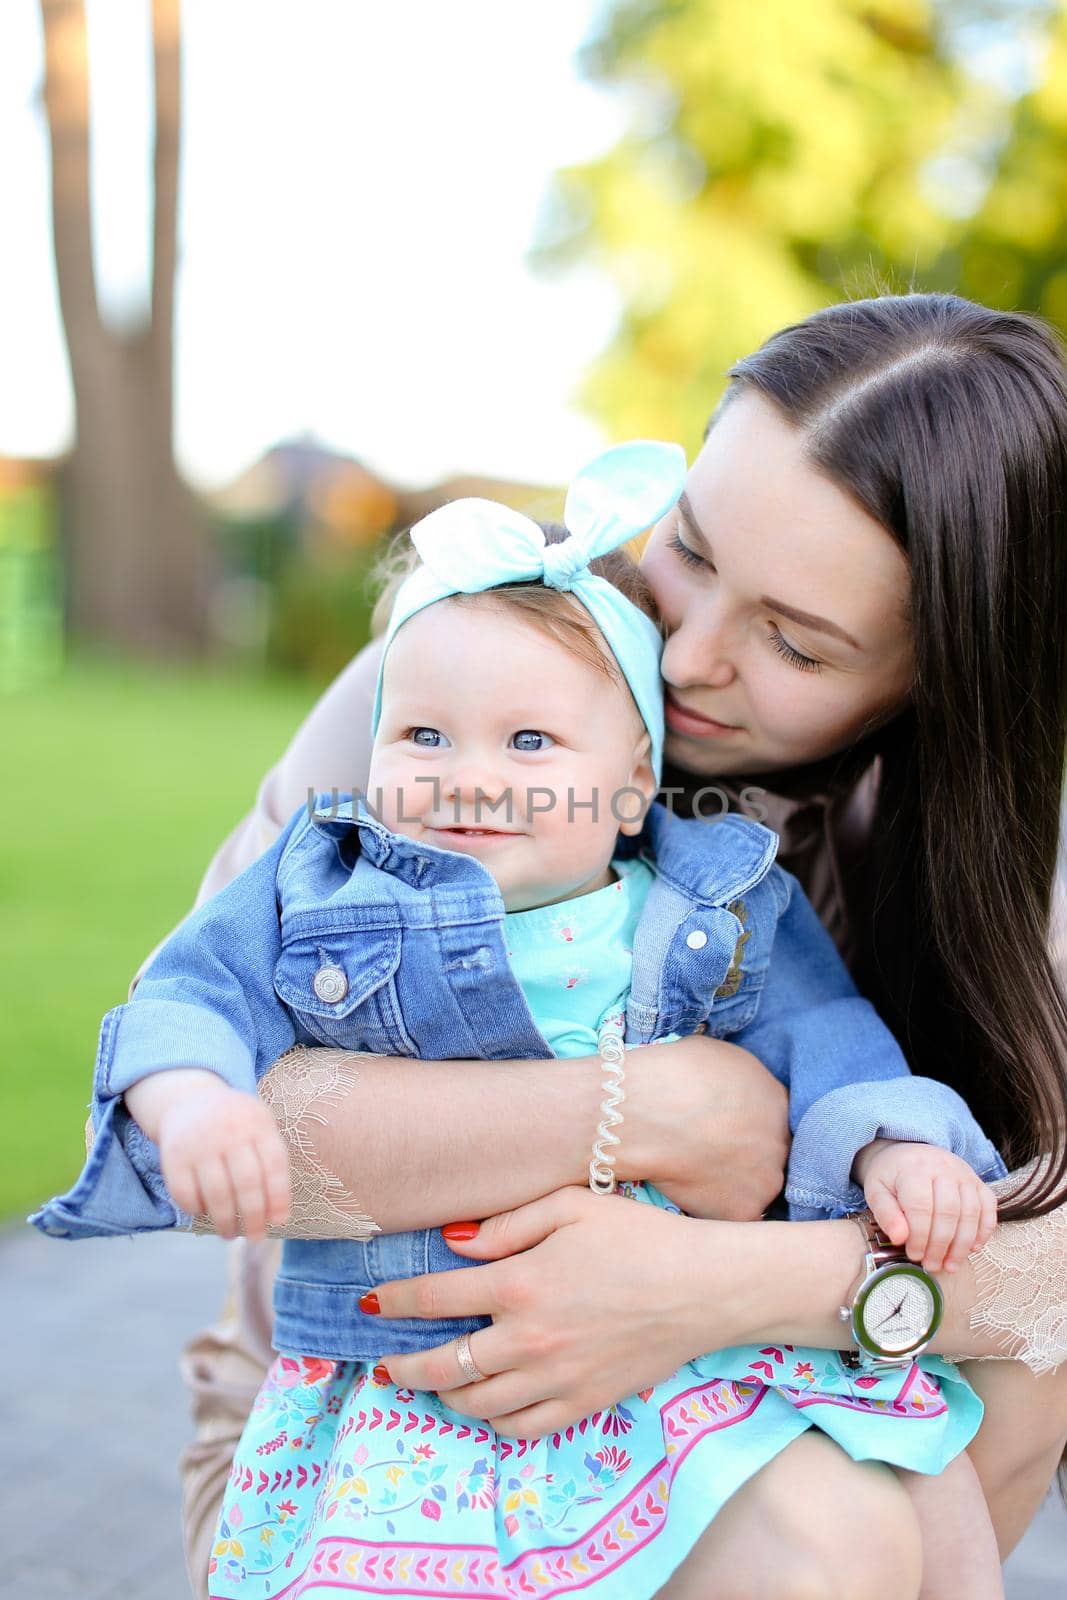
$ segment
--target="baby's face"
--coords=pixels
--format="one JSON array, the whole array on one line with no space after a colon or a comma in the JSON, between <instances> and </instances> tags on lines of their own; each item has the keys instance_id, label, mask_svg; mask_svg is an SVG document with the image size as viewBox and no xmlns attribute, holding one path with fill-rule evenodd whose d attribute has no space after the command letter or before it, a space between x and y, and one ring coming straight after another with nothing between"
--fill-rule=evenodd
<instances>
[{"instance_id":1,"label":"baby's face","mask_svg":"<svg viewBox=\"0 0 1067 1600\"><path fill-rule=\"evenodd\" d=\"M618 832L636 833L656 785L646 758L648 738L625 683L618 685L495 601L467 605L437 602L404 623L389 648L384 669L381 717L372 753L368 786L368 801L388 828L409 838L476 857L495 878L509 912L551 903L607 885Z\"/></svg>"}]
</instances>

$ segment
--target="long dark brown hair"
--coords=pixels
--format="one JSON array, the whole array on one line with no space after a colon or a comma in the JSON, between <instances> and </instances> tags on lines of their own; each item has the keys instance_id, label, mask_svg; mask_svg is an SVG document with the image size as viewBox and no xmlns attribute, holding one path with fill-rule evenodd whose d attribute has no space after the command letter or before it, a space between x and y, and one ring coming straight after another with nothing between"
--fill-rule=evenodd
<instances>
[{"instance_id":1,"label":"long dark brown hair","mask_svg":"<svg viewBox=\"0 0 1067 1600\"><path fill-rule=\"evenodd\" d=\"M913 1068L957 1088L1012 1165L1051 1149L1054 1158L1000 1214L1021 1217L1047 1211L1067 1195L1067 1004L1049 955L1050 909L1056 868L1067 735L1067 370L1056 334L1034 316L994 311L949 294L905 294L833 306L779 332L731 370L730 396L755 388L806 436L808 458L894 536L910 562L915 681L909 709L845 759L881 757L881 779L869 861L849 890L859 939L854 974L899 1038Z\"/></svg>"}]
</instances>

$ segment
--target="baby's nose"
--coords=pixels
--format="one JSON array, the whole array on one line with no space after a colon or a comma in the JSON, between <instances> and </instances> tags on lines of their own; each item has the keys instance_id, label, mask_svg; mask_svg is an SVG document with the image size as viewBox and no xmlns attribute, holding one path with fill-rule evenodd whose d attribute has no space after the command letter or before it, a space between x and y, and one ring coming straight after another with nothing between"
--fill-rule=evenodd
<instances>
[{"instance_id":1,"label":"baby's nose","mask_svg":"<svg viewBox=\"0 0 1067 1600\"><path fill-rule=\"evenodd\" d=\"M502 772L492 763L474 763L468 762L455 769L446 793L466 806L476 807L480 804L486 806L497 803L506 796L507 780Z\"/></svg>"}]
</instances>

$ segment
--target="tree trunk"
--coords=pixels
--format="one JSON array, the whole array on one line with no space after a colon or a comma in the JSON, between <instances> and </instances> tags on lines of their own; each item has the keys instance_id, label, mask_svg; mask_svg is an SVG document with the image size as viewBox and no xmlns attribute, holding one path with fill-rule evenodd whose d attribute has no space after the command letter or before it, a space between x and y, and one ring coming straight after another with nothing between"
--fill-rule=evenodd
<instances>
[{"instance_id":1,"label":"tree trunk","mask_svg":"<svg viewBox=\"0 0 1067 1600\"><path fill-rule=\"evenodd\" d=\"M46 52L45 99L52 146L54 236L60 303L66 333L76 408L76 443L61 475L61 515L69 628L79 638L157 653L184 654L201 649L207 641L208 552L205 529L194 500L177 473L173 456L172 346L180 112L180 17L178 0L152 0L155 71L154 240L150 318L145 326L125 336L106 329L99 316L92 268L89 187L89 89L83 0L41 0Z\"/></svg>"}]
</instances>

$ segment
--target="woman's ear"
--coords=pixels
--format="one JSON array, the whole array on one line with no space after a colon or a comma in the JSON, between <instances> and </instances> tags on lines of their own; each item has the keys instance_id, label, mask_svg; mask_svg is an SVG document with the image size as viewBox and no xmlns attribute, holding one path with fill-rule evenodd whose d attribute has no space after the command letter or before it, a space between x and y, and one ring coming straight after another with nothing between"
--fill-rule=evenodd
<instances>
[{"instance_id":1,"label":"woman's ear","mask_svg":"<svg viewBox=\"0 0 1067 1600\"><path fill-rule=\"evenodd\" d=\"M634 748L631 772L628 782L628 787L641 793L645 800L638 817L620 822L620 833L631 836L641 833L645 816L658 791L658 784L650 761L651 741L648 731L643 729L641 736Z\"/></svg>"}]
</instances>

